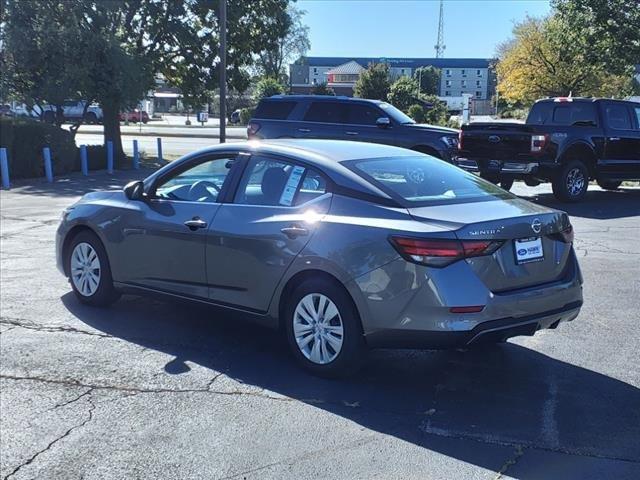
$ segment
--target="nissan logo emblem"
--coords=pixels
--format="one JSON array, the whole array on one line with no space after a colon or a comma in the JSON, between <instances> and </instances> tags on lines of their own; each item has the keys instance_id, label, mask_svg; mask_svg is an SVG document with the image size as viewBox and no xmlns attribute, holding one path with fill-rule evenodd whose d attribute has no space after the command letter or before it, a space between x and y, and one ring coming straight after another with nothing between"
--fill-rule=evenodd
<instances>
[{"instance_id":1,"label":"nissan logo emblem","mask_svg":"<svg viewBox=\"0 0 640 480\"><path fill-rule=\"evenodd\" d=\"M541 232L542 224L540 220L536 218L537 219L534 219L531 225L531 227L534 233L539 233Z\"/></svg>"},{"instance_id":2,"label":"nissan logo emblem","mask_svg":"<svg viewBox=\"0 0 640 480\"><path fill-rule=\"evenodd\" d=\"M488 141L491 143L499 143L501 140L502 139L498 136L496 135L492 135L488 137Z\"/></svg>"}]
</instances>

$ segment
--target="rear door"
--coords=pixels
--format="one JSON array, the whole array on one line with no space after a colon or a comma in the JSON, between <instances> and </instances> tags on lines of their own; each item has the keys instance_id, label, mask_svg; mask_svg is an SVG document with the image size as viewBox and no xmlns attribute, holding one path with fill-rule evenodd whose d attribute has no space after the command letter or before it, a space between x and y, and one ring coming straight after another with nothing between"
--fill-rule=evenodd
<instances>
[{"instance_id":1,"label":"rear door","mask_svg":"<svg viewBox=\"0 0 640 480\"><path fill-rule=\"evenodd\" d=\"M640 107L620 102L603 102L602 109L606 131L605 155L602 164L601 171L610 177L622 179L627 178L638 178L640 174Z\"/></svg>"},{"instance_id":2,"label":"rear door","mask_svg":"<svg viewBox=\"0 0 640 480\"><path fill-rule=\"evenodd\" d=\"M292 100L270 99L264 99L259 104L254 112L249 130L254 130L257 137L262 138L296 138L298 133L296 126L296 122L290 120L291 115L298 105L298 101Z\"/></svg>"},{"instance_id":3,"label":"rear door","mask_svg":"<svg viewBox=\"0 0 640 480\"><path fill-rule=\"evenodd\" d=\"M347 102L319 100L315 101L312 100L303 116L302 121L298 123L297 127L298 133L298 138L337 139L352 139L345 133L348 115Z\"/></svg>"},{"instance_id":4,"label":"rear door","mask_svg":"<svg viewBox=\"0 0 640 480\"><path fill-rule=\"evenodd\" d=\"M327 191L327 181L323 175L307 166L274 156L254 155L248 161L233 202L221 206L209 230L206 249L206 265L209 284L209 298L217 303L243 307L250 310L262 312L267 310L273 294L280 280L291 263L308 242L318 225L317 219L328 211L332 195Z\"/></svg>"}]
</instances>

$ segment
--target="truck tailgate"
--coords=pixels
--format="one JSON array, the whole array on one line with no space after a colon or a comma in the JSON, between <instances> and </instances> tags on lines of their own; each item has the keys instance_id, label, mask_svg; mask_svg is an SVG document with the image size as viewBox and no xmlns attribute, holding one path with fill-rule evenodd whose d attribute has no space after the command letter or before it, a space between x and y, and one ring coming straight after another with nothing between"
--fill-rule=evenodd
<instances>
[{"instance_id":1,"label":"truck tailgate","mask_svg":"<svg viewBox=\"0 0 640 480\"><path fill-rule=\"evenodd\" d=\"M501 160L515 160L521 155L530 153L532 131L527 125L515 123L474 123L462 126L462 141L461 156L473 159L482 158Z\"/></svg>"}]
</instances>

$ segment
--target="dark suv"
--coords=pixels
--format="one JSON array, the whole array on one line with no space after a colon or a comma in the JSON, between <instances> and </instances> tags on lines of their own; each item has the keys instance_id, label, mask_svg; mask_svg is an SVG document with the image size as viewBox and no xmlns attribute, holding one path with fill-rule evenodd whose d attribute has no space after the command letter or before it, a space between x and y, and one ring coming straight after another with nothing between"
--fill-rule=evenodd
<instances>
[{"instance_id":1,"label":"dark suv","mask_svg":"<svg viewBox=\"0 0 640 480\"><path fill-rule=\"evenodd\" d=\"M393 106L384 102L357 98L328 96L298 95L285 96L279 95L261 100L254 113L247 127L248 139L307 138L353 140L399 146L422 152L451 162L457 150L458 130L416 123L412 119Z\"/></svg>"}]
</instances>

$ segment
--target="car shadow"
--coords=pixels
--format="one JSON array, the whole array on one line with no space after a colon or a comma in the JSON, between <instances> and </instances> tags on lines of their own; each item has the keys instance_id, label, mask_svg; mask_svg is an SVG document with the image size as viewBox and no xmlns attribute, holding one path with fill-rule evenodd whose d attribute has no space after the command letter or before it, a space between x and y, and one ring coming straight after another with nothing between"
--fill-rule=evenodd
<instances>
[{"instance_id":1,"label":"car shadow","mask_svg":"<svg viewBox=\"0 0 640 480\"><path fill-rule=\"evenodd\" d=\"M223 374L242 383L292 398L355 422L366 428L487 469L499 469L494 460L481 453L481 443L504 447L533 446L540 449L639 462L640 458L640 390L634 386L599 373L561 361L527 348L510 343L479 350L457 351L373 351L361 373L347 379L330 380L313 377L296 366L279 333L250 324L242 315L213 308L169 303L151 299L125 296L110 309L97 309L83 305L70 292L61 298L68 311L87 325L107 334L172 356L163 369L168 376L189 372L188 361ZM450 438L473 440L464 443Z\"/></svg>"},{"instance_id":2,"label":"car shadow","mask_svg":"<svg viewBox=\"0 0 640 480\"><path fill-rule=\"evenodd\" d=\"M571 216L588 218L593 219L611 219L629 217L640 216L640 189L636 188L623 188L615 191L595 190L589 190L583 200L578 203L564 203L559 201L550 193L543 193L532 195L528 195L524 192L518 194L523 199L549 207L565 211Z\"/></svg>"}]
</instances>

